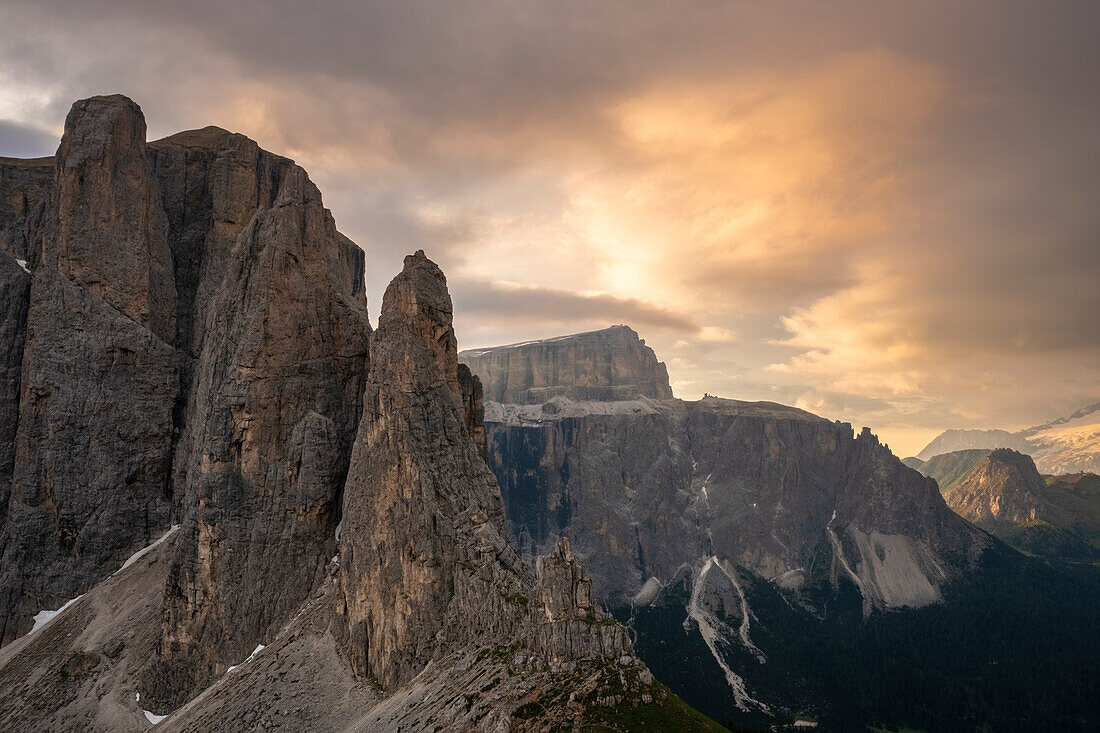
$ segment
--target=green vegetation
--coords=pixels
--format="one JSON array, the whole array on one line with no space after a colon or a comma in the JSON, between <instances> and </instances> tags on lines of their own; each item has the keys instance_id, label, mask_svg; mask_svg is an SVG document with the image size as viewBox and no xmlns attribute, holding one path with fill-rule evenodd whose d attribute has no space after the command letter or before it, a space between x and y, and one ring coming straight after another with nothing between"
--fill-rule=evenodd
<instances>
[{"instance_id":1,"label":"green vegetation","mask_svg":"<svg viewBox=\"0 0 1100 733\"><path fill-rule=\"evenodd\" d=\"M917 469L922 473L936 480L942 494L958 486L976 468L984 461L991 451L987 449L974 449L957 451L932 457Z\"/></svg>"},{"instance_id":2,"label":"green vegetation","mask_svg":"<svg viewBox=\"0 0 1100 733\"><path fill-rule=\"evenodd\" d=\"M695 710L658 683L653 685L664 693L662 702L634 706L626 704L608 708L590 707L586 712L581 731L687 731L728 733L728 729Z\"/></svg>"}]
</instances>

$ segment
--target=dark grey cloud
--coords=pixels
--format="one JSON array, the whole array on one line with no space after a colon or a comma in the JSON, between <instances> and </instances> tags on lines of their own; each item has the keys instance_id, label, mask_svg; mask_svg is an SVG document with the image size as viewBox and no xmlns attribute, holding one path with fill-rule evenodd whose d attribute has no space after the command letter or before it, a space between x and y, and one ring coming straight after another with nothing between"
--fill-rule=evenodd
<instances>
[{"instance_id":1,"label":"dark grey cloud","mask_svg":"<svg viewBox=\"0 0 1100 733\"><path fill-rule=\"evenodd\" d=\"M463 318L474 321L488 317L499 323L516 323L527 324L533 329L560 328L579 323L629 324L652 331L671 330L689 337L697 334L701 327L687 316L636 299L620 298L604 294L580 294L558 289L519 286L511 287L488 281L476 281L453 279L449 283L456 312Z\"/></svg>"},{"instance_id":2,"label":"dark grey cloud","mask_svg":"<svg viewBox=\"0 0 1100 733\"><path fill-rule=\"evenodd\" d=\"M27 158L43 157L51 155L55 152L58 145L58 141L54 134L32 127L24 125L8 120L0 119L0 156L8 157Z\"/></svg>"}]
</instances>

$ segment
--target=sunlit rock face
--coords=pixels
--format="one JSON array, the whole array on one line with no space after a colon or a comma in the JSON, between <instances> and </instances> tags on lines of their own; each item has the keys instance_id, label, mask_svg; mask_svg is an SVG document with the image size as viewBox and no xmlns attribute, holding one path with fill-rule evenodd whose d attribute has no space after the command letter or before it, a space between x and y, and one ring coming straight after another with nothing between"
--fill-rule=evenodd
<instances>
[{"instance_id":1,"label":"sunlit rock face","mask_svg":"<svg viewBox=\"0 0 1100 733\"><path fill-rule=\"evenodd\" d=\"M576 400L622 400L640 397L669 398L673 396L665 366L634 330L622 324L601 330L577 335L494 348L463 351L458 358L483 380L486 400L500 403L539 404L562 394Z\"/></svg>"},{"instance_id":2,"label":"sunlit rock face","mask_svg":"<svg viewBox=\"0 0 1100 733\"><path fill-rule=\"evenodd\" d=\"M1070 563L1093 562L1100 557L1094 543L1100 536L1100 504L1096 492L1100 479L1094 474L1083 473L1052 477L1049 482L1040 475L1031 456L1002 448L994 450L951 490L945 493L945 501L960 515L1024 552Z\"/></svg>"},{"instance_id":3,"label":"sunlit rock face","mask_svg":"<svg viewBox=\"0 0 1100 733\"><path fill-rule=\"evenodd\" d=\"M371 366L363 401L364 407L343 497L344 515L340 545L342 581L349 634L347 653L356 671L391 688L411 680L430 661L479 638L509 638L522 618L521 608L508 600L527 593L531 575L505 539L499 489L467 427L471 417L473 386L460 387L451 303L442 271L420 252L406 257L403 270L386 289L378 325L371 341Z\"/></svg>"}]
</instances>

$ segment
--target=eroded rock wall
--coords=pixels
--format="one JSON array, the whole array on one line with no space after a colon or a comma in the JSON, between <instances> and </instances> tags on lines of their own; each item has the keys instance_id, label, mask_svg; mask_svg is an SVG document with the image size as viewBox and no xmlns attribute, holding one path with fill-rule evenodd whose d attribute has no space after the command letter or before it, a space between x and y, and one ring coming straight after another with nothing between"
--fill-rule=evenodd
<instances>
[{"instance_id":1,"label":"eroded rock wall","mask_svg":"<svg viewBox=\"0 0 1100 733\"><path fill-rule=\"evenodd\" d=\"M361 420L343 498L344 516L340 546L342 579L349 632L347 652L356 672L377 678L388 689L415 677L427 662L453 648L483 638L508 638L523 615L518 599L526 593L531 575L505 539L499 489L467 427L470 398L460 388L451 303L443 273L420 252L406 257L403 270L386 289L378 325L371 341L371 364Z\"/></svg>"},{"instance_id":2,"label":"eroded rock wall","mask_svg":"<svg viewBox=\"0 0 1100 733\"><path fill-rule=\"evenodd\" d=\"M487 423L490 462L503 490L509 533L528 562L551 550L561 535L573 538L576 552L588 560L598 598L628 602L652 577L667 584L683 563L698 564L712 556L730 560L760 576L798 588L814 575L846 573L841 558L866 578L865 594L884 605L921 605L935 599L934 591L953 567L964 565L977 548L975 533L946 507L933 481L904 466L868 432L855 436L847 424L830 422L801 411L767 403L745 403L711 398L695 403L672 401L649 403L647 409L615 410L613 405L587 415L510 412L504 422ZM921 579L907 596L891 578L912 572ZM892 558L885 569L860 558L860 538L866 551ZM837 558L826 570L815 560L821 551Z\"/></svg>"},{"instance_id":3,"label":"eroded rock wall","mask_svg":"<svg viewBox=\"0 0 1100 733\"><path fill-rule=\"evenodd\" d=\"M177 464L177 485L185 486L184 517L178 553L169 573L159 657L146 679L149 699L167 706L183 701L276 632L322 579L324 566L336 550L335 530L340 517L340 498L359 415L370 333L362 282L362 252L339 233L317 190L300 167L288 169L272 208L258 210L237 238L223 283L209 309Z\"/></svg>"},{"instance_id":4,"label":"eroded rock wall","mask_svg":"<svg viewBox=\"0 0 1100 733\"><path fill-rule=\"evenodd\" d=\"M665 366L631 327L620 325L598 331L495 348L463 351L459 357L483 382L486 400L503 403L540 404L554 397L563 395L578 400L626 400L638 397L669 398L673 397Z\"/></svg>"}]
</instances>

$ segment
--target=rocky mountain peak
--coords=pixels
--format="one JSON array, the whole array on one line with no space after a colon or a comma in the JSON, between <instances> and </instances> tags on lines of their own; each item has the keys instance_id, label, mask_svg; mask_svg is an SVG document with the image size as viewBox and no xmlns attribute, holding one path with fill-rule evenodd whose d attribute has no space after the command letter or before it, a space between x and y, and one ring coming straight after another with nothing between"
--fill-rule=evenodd
<instances>
[{"instance_id":1,"label":"rocky mountain peak","mask_svg":"<svg viewBox=\"0 0 1100 733\"><path fill-rule=\"evenodd\" d=\"M146 122L139 106L124 95L94 97L76 102L66 118L65 129L57 155L55 187L57 214L52 220L52 235L46 239L45 263L94 295L101 297L128 317L167 341L173 339L175 328L174 307L176 296L171 253L167 239L167 221L160 204L159 188L146 160Z\"/></svg>"},{"instance_id":2,"label":"rocky mountain peak","mask_svg":"<svg viewBox=\"0 0 1100 733\"><path fill-rule=\"evenodd\" d=\"M519 608L508 600L525 594L531 575L504 538L502 505L498 487L467 427L468 416L459 386L456 342L451 323L451 302L442 271L421 252L405 257L404 268L385 291L378 328L371 339L371 363L364 400L364 410L344 492L344 516L340 547L342 583L349 634L346 652L356 672L375 677L387 688L407 682L433 659L486 633L508 636L520 621Z\"/></svg>"},{"instance_id":3,"label":"rocky mountain peak","mask_svg":"<svg viewBox=\"0 0 1100 733\"><path fill-rule=\"evenodd\" d=\"M633 329L624 324L596 331L485 349L465 350L458 357L483 381L486 400L499 403L541 404L557 395L579 400L627 400L639 398L668 399L673 398L666 367Z\"/></svg>"},{"instance_id":4,"label":"rocky mountain peak","mask_svg":"<svg viewBox=\"0 0 1100 733\"><path fill-rule=\"evenodd\" d=\"M586 618L592 613L591 582L587 569L572 553L569 539L562 537L552 553L537 558L536 569L540 594L541 607L550 621L558 620L572 616Z\"/></svg>"},{"instance_id":5,"label":"rocky mountain peak","mask_svg":"<svg viewBox=\"0 0 1100 733\"><path fill-rule=\"evenodd\" d=\"M440 268L420 250L405 257L402 271L392 280L385 293L378 325L383 336L378 337L377 380L421 392L444 384L457 394L459 390L457 372L457 344L452 325L453 309L445 277Z\"/></svg>"},{"instance_id":6,"label":"rocky mountain peak","mask_svg":"<svg viewBox=\"0 0 1100 733\"><path fill-rule=\"evenodd\" d=\"M1028 455L1006 448L999 448L991 451L982 463L944 497L950 507L966 518L984 528L992 530L1002 525L1027 523L1037 518L1047 485L1038 472L1033 459Z\"/></svg>"}]
</instances>

